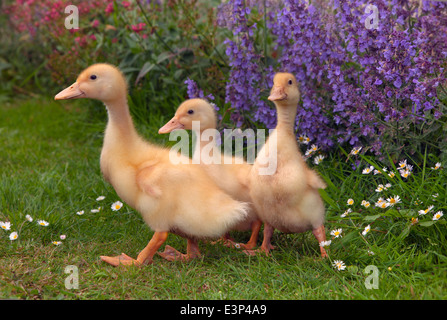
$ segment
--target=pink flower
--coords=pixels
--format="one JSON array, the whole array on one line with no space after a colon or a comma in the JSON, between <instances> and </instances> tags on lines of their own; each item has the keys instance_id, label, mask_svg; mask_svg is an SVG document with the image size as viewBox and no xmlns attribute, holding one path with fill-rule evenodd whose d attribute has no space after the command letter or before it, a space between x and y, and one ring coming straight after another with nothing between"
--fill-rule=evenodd
<instances>
[{"instance_id":1,"label":"pink flower","mask_svg":"<svg viewBox=\"0 0 447 320\"><path fill-rule=\"evenodd\" d=\"M92 23L92 27L96 28L96 26L97 28L99 24L99 20L95 19Z\"/></svg>"},{"instance_id":2,"label":"pink flower","mask_svg":"<svg viewBox=\"0 0 447 320\"><path fill-rule=\"evenodd\" d=\"M130 6L130 2L128 1L122 1L122 3L120 3L124 6L122 7L128 8Z\"/></svg>"},{"instance_id":3,"label":"pink flower","mask_svg":"<svg viewBox=\"0 0 447 320\"><path fill-rule=\"evenodd\" d=\"M131 28L134 32L138 33L142 31L145 28L146 24L144 23L140 23L136 25L132 25Z\"/></svg>"},{"instance_id":4,"label":"pink flower","mask_svg":"<svg viewBox=\"0 0 447 320\"><path fill-rule=\"evenodd\" d=\"M106 8L105 11L107 13L112 13L114 10L113 2L109 3L108 3Z\"/></svg>"}]
</instances>

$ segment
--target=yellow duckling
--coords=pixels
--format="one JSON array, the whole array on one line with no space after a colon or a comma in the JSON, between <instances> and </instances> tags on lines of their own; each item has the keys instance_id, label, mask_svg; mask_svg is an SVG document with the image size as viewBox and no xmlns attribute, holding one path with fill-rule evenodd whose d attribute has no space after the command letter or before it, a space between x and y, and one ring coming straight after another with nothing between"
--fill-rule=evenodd
<instances>
[{"instance_id":1,"label":"yellow duckling","mask_svg":"<svg viewBox=\"0 0 447 320\"><path fill-rule=\"evenodd\" d=\"M276 128L270 135L264 146L259 152L250 175L250 194L259 216L264 223L264 238L260 249L267 254L274 248L271 244L271 238L275 228L286 233L301 233L311 229L319 243L326 240L324 228L325 207L317 189L327 187L321 179L314 171L308 168L299 150L294 132L294 126L300 94L297 82L294 76L289 73L277 73L274 78L274 84L268 99L274 102L277 110L278 120ZM261 170L265 167L267 160L272 159L272 153L276 153L276 170L271 174L261 174ZM324 248L320 247L322 257L327 256Z\"/></svg>"},{"instance_id":2,"label":"yellow duckling","mask_svg":"<svg viewBox=\"0 0 447 320\"><path fill-rule=\"evenodd\" d=\"M170 246L165 246L165 252L159 254L169 260L186 260L196 257L200 254L196 240L204 238L218 238L246 218L248 205L235 200L221 190L209 177L201 166L172 164L169 158L169 150L151 144L139 136L133 124L127 101L127 83L121 71L110 64L95 64L84 70L78 77L75 83L55 96L55 100L83 98L97 99L105 103L108 113L108 119L100 161L100 166L104 177L114 188L121 199L140 212L145 221L155 233L146 247L141 251L136 260L124 254L115 257L101 256L102 260L114 266L152 263L154 254L166 240L169 232L186 238L188 242L186 255L180 253Z\"/></svg>"},{"instance_id":3,"label":"yellow duckling","mask_svg":"<svg viewBox=\"0 0 447 320\"><path fill-rule=\"evenodd\" d=\"M205 130L212 129L216 132L217 121L216 114L211 104L202 99L191 99L182 103L176 111L175 116L160 129L158 133L168 133L174 130L182 129L189 130L196 130L196 143L193 156L193 162L200 163L215 183L224 191L236 200L251 203L248 185L249 172L252 166L240 158L238 163L233 156L220 153L220 148L216 145L215 136L211 139L201 139L202 135ZM257 215L255 208L251 206L246 219L242 221L233 227L234 230L241 231L251 230L251 236L249 241L245 244L238 244L245 249L253 249L256 245L260 228L262 224ZM209 150L211 154L205 154L205 156L210 156L211 160L215 159L218 161L207 161L201 158L201 154ZM226 239L230 244L235 245L227 234ZM196 121L197 126L193 126L193 121Z\"/></svg>"}]
</instances>

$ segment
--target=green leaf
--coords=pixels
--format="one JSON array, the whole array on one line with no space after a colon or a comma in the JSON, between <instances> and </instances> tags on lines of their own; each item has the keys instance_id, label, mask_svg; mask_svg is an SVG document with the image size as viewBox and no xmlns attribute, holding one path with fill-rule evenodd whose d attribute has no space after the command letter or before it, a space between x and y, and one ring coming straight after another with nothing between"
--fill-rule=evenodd
<instances>
[{"instance_id":1,"label":"green leaf","mask_svg":"<svg viewBox=\"0 0 447 320\"><path fill-rule=\"evenodd\" d=\"M150 62L146 62L143 66L139 72L139 73L135 81L135 84L137 84L141 78L142 78L156 66Z\"/></svg>"},{"instance_id":2,"label":"green leaf","mask_svg":"<svg viewBox=\"0 0 447 320\"><path fill-rule=\"evenodd\" d=\"M437 222L438 221L435 221L431 220L433 221L429 221L421 222L418 224L421 226L427 227L431 226Z\"/></svg>"},{"instance_id":3,"label":"green leaf","mask_svg":"<svg viewBox=\"0 0 447 320\"><path fill-rule=\"evenodd\" d=\"M372 215L364 217L364 221L374 221L380 217L381 217L381 214L376 214L378 215Z\"/></svg>"}]
</instances>

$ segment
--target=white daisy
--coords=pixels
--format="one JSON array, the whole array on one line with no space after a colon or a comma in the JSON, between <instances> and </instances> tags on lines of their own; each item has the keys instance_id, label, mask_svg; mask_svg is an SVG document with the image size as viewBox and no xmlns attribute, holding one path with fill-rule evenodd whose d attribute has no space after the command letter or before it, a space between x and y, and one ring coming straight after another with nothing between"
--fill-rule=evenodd
<instances>
[{"instance_id":1,"label":"white daisy","mask_svg":"<svg viewBox=\"0 0 447 320\"><path fill-rule=\"evenodd\" d=\"M375 167L372 166L368 167L364 169L363 168L362 174L367 174L371 173L374 169L374 168Z\"/></svg>"},{"instance_id":2,"label":"white daisy","mask_svg":"<svg viewBox=\"0 0 447 320\"><path fill-rule=\"evenodd\" d=\"M315 157L314 160L314 164L318 165L319 164L322 162L325 157L326 156L320 155L319 155Z\"/></svg>"},{"instance_id":3,"label":"white daisy","mask_svg":"<svg viewBox=\"0 0 447 320\"><path fill-rule=\"evenodd\" d=\"M37 223L42 226L47 227L49 224L47 221L43 220L38 220Z\"/></svg>"},{"instance_id":4,"label":"white daisy","mask_svg":"<svg viewBox=\"0 0 447 320\"><path fill-rule=\"evenodd\" d=\"M340 270L344 270L346 267L345 263L343 261L339 260L334 260L333 265L336 269L340 271Z\"/></svg>"},{"instance_id":5,"label":"white daisy","mask_svg":"<svg viewBox=\"0 0 447 320\"><path fill-rule=\"evenodd\" d=\"M17 232L13 232L9 235L9 239L12 241L18 239L18 234Z\"/></svg>"},{"instance_id":6,"label":"white daisy","mask_svg":"<svg viewBox=\"0 0 447 320\"><path fill-rule=\"evenodd\" d=\"M354 200L350 198L350 199L347 200L347 204L349 205L353 205L354 204Z\"/></svg>"},{"instance_id":7,"label":"white daisy","mask_svg":"<svg viewBox=\"0 0 447 320\"><path fill-rule=\"evenodd\" d=\"M361 151L362 147L356 147L352 149L350 153L350 155L356 155Z\"/></svg>"},{"instance_id":8,"label":"white daisy","mask_svg":"<svg viewBox=\"0 0 447 320\"><path fill-rule=\"evenodd\" d=\"M381 184L379 184L375 190L377 192L382 192L384 190L384 186Z\"/></svg>"},{"instance_id":9,"label":"white daisy","mask_svg":"<svg viewBox=\"0 0 447 320\"><path fill-rule=\"evenodd\" d=\"M75 213L78 215L83 215L84 214L84 210L82 210Z\"/></svg>"},{"instance_id":10,"label":"white daisy","mask_svg":"<svg viewBox=\"0 0 447 320\"><path fill-rule=\"evenodd\" d=\"M401 169L406 168L407 164L407 160L406 159L400 162L399 163L399 168Z\"/></svg>"},{"instance_id":11,"label":"white daisy","mask_svg":"<svg viewBox=\"0 0 447 320\"><path fill-rule=\"evenodd\" d=\"M305 145L309 144L310 140L306 135L301 135L300 137L299 135L298 142L302 144L307 144Z\"/></svg>"},{"instance_id":12,"label":"white daisy","mask_svg":"<svg viewBox=\"0 0 447 320\"><path fill-rule=\"evenodd\" d=\"M341 237L342 232L342 228L337 229L333 230L329 233L336 238Z\"/></svg>"},{"instance_id":13,"label":"white daisy","mask_svg":"<svg viewBox=\"0 0 447 320\"><path fill-rule=\"evenodd\" d=\"M352 211L350 208L346 210L341 216L343 218L347 216L348 214L352 212Z\"/></svg>"},{"instance_id":14,"label":"white daisy","mask_svg":"<svg viewBox=\"0 0 447 320\"><path fill-rule=\"evenodd\" d=\"M119 201L117 201L113 203L111 207L111 208L113 211L117 211L121 209L123 205L123 203Z\"/></svg>"},{"instance_id":15,"label":"white daisy","mask_svg":"<svg viewBox=\"0 0 447 320\"><path fill-rule=\"evenodd\" d=\"M397 195L393 196L395 197L391 197L387 199L388 206L393 206L398 203L401 203L401 200L399 196Z\"/></svg>"},{"instance_id":16,"label":"white daisy","mask_svg":"<svg viewBox=\"0 0 447 320\"><path fill-rule=\"evenodd\" d=\"M362 235L366 235L369 231L370 233L370 225L367 225L363 231L362 230Z\"/></svg>"},{"instance_id":17,"label":"white daisy","mask_svg":"<svg viewBox=\"0 0 447 320\"><path fill-rule=\"evenodd\" d=\"M100 196L96 198L96 201L101 201L105 199L105 196Z\"/></svg>"},{"instance_id":18,"label":"white daisy","mask_svg":"<svg viewBox=\"0 0 447 320\"><path fill-rule=\"evenodd\" d=\"M60 241L54 241L51 243L57 246L61 245L63 243Z\"/></svg>"},{"instance_id":19,"label":"white daisy","mask_svg":"<svg viewBox=\"0 0 447 320\"><path fill-rule=\"evenodd\" d=\"M441 163L439 162L438 161L435 165L435 167L431 167L431 169L436 170L440 169L441 167Z\"/></svg>"},{"instance_id":20,"label":"white daisy","mask_svg":"<svg viewBox=\"0 0 447 320\"><path fill-rule=\"evenodd\" d=\"M67 239L66 238L66 235L60 235L60 239L63 240Z\"/></svg>"},{"instance_id":21,"label":"white daisy","mask_svg":"<svg viewBox=\"0 0 447 320\"><path fill-rule=\"evenodd\" d=\"M366 208L369 208L370 206L370 202L369 202L365 200L363 200L361 204L363 206Z\"/></svg>"},{"instance_id":22,"label":"white daisy","mask_svg":"<svg viewBox=\"0 0 447 320\"><path fill-rule=\"evenodd\" d=\"M443 212L442 211L438 211L438 212L434 214L433 219L434 221L435 219L435 221L440 219L443 215Z\"/></svg>"},{"instance_id":23,"label":"white daisy","mask_svg":"<svg viewBox=\"0 0 447 320\"><path fill-rule=\"evenodd\" d=\"M319 243L319 246L322 247L329 247L331 243L331 240L327 240L329 241L323 241Z\"/></svg>"},{"instance_id":24,"label":"white daisy","mask_svg":"<svg viewBox=\"0 0 447 320\"><path fill-rule=\"evenodd\" d=\"M100 212L101 208L101 207L96 208L98 209L91 209L91 213L96 213Z\"/></svg>"},{"instance_id":25,"label":"white daisy","mask_svg":"<svg viewBox=\"0 0 447 320\"><path fill-rule=\"evenodd\" d=\"M27 221L32 222L33 220L33 219L28 213L25 217Z\"/></svg>"},{"instance_id":26,"label":"white daisy","mask_svg":"<svg viewBox=\"0 0 447 320\"><path fill-rule=\"evenodd\" d=\"M11 226L11 223L9 222L0 222L0 228L4 229L5 230L10 230Z\"/></svg>"},{"instance_id":27,"label":"white daisy","mask_svg":"<svg viewBox=\"0 0 447 320\"><path fill-rule=\"evenodd\" d=\"M430 205L427 209L423 210L420 210L418 211L419 215L424 215L431 211L434 207L432 204L431 207Z\"/></svg>"}]
</instances>

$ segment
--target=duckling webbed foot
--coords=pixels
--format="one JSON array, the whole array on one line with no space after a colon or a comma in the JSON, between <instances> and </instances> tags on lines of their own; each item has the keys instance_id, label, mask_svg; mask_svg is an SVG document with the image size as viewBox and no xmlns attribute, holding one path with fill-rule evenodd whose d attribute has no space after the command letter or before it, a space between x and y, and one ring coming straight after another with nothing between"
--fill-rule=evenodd
<instances>
[{"instance_id":1,"label":"duckling webbed foot","mask_svg":"<svg viewBox=\"0 0 447 320\"><path fill-rule=\"evenodd\" d=\"M183 254L178 251L174 248L168 245L165 246L165 248L164 252L158 252L159 255L165 259L169 261L187 261L191 260L200 256L200 254L197 242L194 240L188 239L187 246L187 253Z\"/></svg>"},{"instance_id":2,"label":"duckling webbed foot","mask_svg":"<svg viewBox=\"0 0 447 320\"><path fill-rule=\"evenodd\" d=\"M105 256L100 256L100 259L105 262L111 265L116 267L120 265L126 265L124 266L133 265L141 265L141 263L134 259L123 253L121 255L113 257Z\"/></svg>"}]
</instances>

